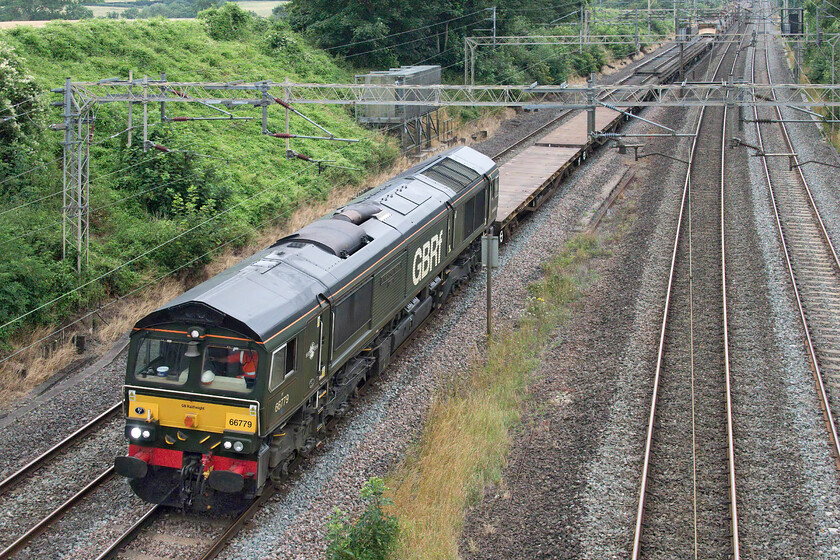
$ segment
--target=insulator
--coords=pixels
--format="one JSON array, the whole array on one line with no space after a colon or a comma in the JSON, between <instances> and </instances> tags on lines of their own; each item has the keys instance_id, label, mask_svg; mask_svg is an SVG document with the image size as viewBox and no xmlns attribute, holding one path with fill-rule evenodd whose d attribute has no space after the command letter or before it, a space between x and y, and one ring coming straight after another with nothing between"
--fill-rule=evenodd
<instances>
[{"instance_id":1,"label":"insulator","mask_svg":"<svg viewBox=\"0 0 840 560\"><path fill-rule=\"evenodd\" d=\"M312 161L310 157L303 154L297 153L294 156L305 161Z\"/></svg>"},{"instance_id":2,"label":"insulator","mask_svg":"<svg viewBox=\"0 0 840 560\"><path fill-rule=\"evenodd\" d=\"M291 109L291 105L288 103L280 99L275 97L274 100L274 101L282 106L287 109Z\"/></svg>"},{"instance_id":3,"label":"insulator","mask_svg":"<svg viewBox=\"0 0 840 560\"><path fill-rule=\"evenodd\" d=\"M167 153L171 151L170 149L164 146L158 144L154 144L153 147L153 148L162 152Z\"/></svg>"},{"instance_id":4,"label":"insulator","mask_svg":"<svg viewBox=\"0 0 840 560\"><path fill-rule=\"evenodd\" d=\"M287 133L276 133L270 135L277 138L282 138L286 139L295 138L295 135Z\"/></svg>"},{"instance_id":5,"label":"insulator","mask_svg":"<svg viewBox=\"0 0 840 560\"><path fill-rule=\"evenodd\" d=\"M190 117L178 116L180 117L172 117L170 120L177 122L184 122L192 120L192 118Z\"/></svg>"},{"instance_id":6,"label":"insulator","mask_svg":"<svg viewBox=\"0 0 840 560\"><path fill-rule=\"evenodd\" d=\"M176 89L172 89L173 93L174 93L178 96L183 98L187 98L188 96L184 93Z\"/></svg>"}]
</instances>

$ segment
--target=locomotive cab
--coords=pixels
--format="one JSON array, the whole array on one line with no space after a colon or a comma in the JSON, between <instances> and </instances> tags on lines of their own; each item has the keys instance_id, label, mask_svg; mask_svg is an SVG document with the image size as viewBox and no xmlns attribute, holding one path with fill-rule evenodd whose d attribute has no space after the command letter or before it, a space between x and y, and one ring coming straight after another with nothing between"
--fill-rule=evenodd
<instances>
[{"instance_id":1,"label":"locomotive cab","mask_svg":"<svg viewBox=\"0 0 840 560\"><path fill-rule=\"evenodd\" d=\"M232 495L221 497L226 507L230 507L230 497L239 493L249 497L258 493L266 477L268 454L260 436L260 402L267 384L269 359L264 349L256 341L244 339L241 334L193 327L185 329L168 324L168 328L140 329L133 334L129 349L124 398L126 419L125 434L129 442L129 454L115 460L116 471L129 479L135 492L147 501L181 506L201 499L210 508L218 499L217 493Z\"/></svg>"}]
</instances>

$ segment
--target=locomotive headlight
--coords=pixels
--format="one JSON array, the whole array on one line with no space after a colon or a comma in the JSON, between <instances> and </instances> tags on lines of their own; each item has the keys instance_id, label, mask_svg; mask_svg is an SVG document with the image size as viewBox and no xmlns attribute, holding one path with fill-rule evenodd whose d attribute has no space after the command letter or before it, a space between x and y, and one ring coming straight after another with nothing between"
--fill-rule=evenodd
<instances>
[{"instance_id":1,"label":"locomotive headlight","mask_svg":"<svg viewBox=\"0 0 840 560\"><path fill-rule=\"evenodd\" d=\"M238 452L242 452L244 448L244 446L242 442L241 441L237 441L233 443L233 447L234 451Z\"/></svg>"},{"instance_id":2,"label":"locomotive headlight","mask_svg":"<svg viewBox=\"0 0 840 560\"><path fill-rule=\"evenodd\" d=\"M138 443L153 441L156 435L155 430L155 426L147 423L143 423L129 422L125 427L125 432L124 430L125 437Z\"/></svg>"},{"instance_id":3,"label":"locomotive headlight","mask_svg":"<svg viewBox=\"0 0 840 560\"><path fill-rule=\"evenodd\" d=\"M232 443L229 441L225 441L223 445L225 449L229 450L232 446Z\"/></svg>"}]
</instances>

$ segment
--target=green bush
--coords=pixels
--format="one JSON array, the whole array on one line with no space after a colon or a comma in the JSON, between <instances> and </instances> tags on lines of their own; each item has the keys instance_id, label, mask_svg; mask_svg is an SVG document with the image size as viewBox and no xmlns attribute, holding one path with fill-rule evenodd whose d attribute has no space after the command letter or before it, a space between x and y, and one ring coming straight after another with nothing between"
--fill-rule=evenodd
<instances>
[{"instance_id":1,"label":"green bush","mask_svg":"<svg viewBox=\"0 0 840 560\"><path fill-rule=\"evenodd\" d=\"M252 16L247 12L234 3L225 3L221 8L210 8L199 13L198 18L204 21L209 35L216 40L236 40L244 37L249 30Z\"/></svg>"},{"instance_id":2,"label":"green bush","mask_svg":"<svg viewBox=\"0 0 840 560\"><path fill-rule=\"evenodd\" d=\"M361 492L362 500L365 504L365 510L355 522L350 521L348 514L336 508L332 518L328 525L328 542L327 555L330 560L384 560L395 542L399 527L396 517L383 511L384 507L392 505L392 501L383 495L387 489L381 478L373 477L363 485Z\"/></svg>"},{"instance_id":3,"label":"green bush","mask_svg":"<svg viewBox=\"0 0 840 560\"><path fill-rule=\"evenodd\" d=\"M200 164L198 155L189 151L164 153L154 149L144 150L139 132L135 137L132 147L123 149L119 167L127 169L117 180L116 187L134 199L138 211L163 218L184 217L197 213L210 214L223 207L230 197L230 189L219 177L215 167L205 167ZM159 128L150 135L150 143L171 149L173 139L168 130Z\"/></svg>"}]
</instances>

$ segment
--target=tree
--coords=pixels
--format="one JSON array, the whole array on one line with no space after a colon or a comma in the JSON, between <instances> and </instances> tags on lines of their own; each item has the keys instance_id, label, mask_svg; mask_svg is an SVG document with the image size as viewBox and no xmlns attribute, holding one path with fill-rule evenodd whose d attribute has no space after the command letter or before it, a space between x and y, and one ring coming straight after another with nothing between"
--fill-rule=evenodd
<instances>
[{"instance_id":1,"label":"tree","mask_svg":"<svg viewBox=\"0 0 840 560\"><path fill-rule=\"evenodd\" d=\"M463 60L463 36L468 35L486 35L491 24L491 8L498 5L496 24L498 34L504 34L525 23L549 22L578 9L578 4L559 3L555 0L509 0L501 4L492 0L428 0L424 2L407 2L403 0L293 0L289 10L289 20L293 29L305 33L320 47L332 49L332 53L348 56L356 66L384 67L399 64L413 64L421 60L434 59L428 63L450 66Z\"/></svg>"},{"instance_id":2,"label":"tree","mask_svg":"<svg viewBox=\"0 0 840 560\"><path fill-rule=\"evenodd\" d=\"M33 77L26 72L23 62L13 49L4 43L0 43L0 180L8 176L13 176L37 164L37 154L44 127L42 115L45 101L39 95L44 92L35 82ZM4 190L6 194L16 193L19 187L30 182L22 179L4 183Z\"/></svg>"},{"instance_id":3,"label":"tree","mask_svg":"<svg viewBox=\"0 0 840 560\"><path fill-rule=\"evenodd\" d=\"M0 7L0 21L21 20L79 19L93 17L92 11L82 5L82 0L6 0Z\"/></svg>"},{"instance_id":4,"label":"tree","mask_svg":"<svg viewBox=\"0 0 840 560\"><path fill-rule=\"evenodd\" d=\"M355 63L362 65L387 66L413 58L419 59L434 55L456 44L445 24L435 25L447 20L465 15L475 10L473 3L460 0L439 0L420 3L394 0L294 0L289 11L291 24L294 29L304 32L319 46L327 48L335 47L334 53L353 57ZM459 20L458 27L481 21L483 14L477 14Z\"/></svg>"}]
</instances>

